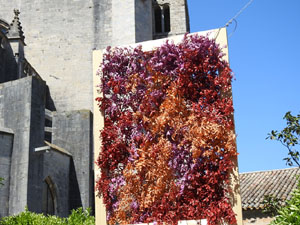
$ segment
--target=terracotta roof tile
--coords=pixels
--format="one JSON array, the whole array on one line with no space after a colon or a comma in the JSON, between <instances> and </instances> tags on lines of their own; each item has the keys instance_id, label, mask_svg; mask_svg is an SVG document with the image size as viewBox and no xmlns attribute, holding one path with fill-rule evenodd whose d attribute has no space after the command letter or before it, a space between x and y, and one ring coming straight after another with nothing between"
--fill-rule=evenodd
<instances>
[{"instance_id":1,"label":"terracotta roof tile","mask_svg":"<svg viewBox=\"0 0 300 225\"><path fill-rule=\"evenodd\" d=\"M291 192L297 185L297 174L300 175L300 170L297 166L296 168L291 168L287 169L264 171L254 172L240 173L240 186L242 202L242 206L243 210L256 209L262 208L262 203L265 195L271 195L280 199L285 200L291 198Z\"/></svg>"}]
</instances>

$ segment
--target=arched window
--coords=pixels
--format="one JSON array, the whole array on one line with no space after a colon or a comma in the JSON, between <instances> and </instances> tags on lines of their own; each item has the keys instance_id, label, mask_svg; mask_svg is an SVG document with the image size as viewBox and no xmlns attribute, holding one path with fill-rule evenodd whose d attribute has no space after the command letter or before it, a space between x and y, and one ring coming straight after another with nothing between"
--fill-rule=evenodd
<instances>
[{"instance_id":1,"label":"arched window","mask_svg":"<svg viewBox=\"0 0 300 225\"><path fill-rule=\"evenodd\" d=\"M54 184L50 177L48 176L45 180L43 186L43 197L42 202L43 206L42 211L45 215L55 215L56 210L56 194Z\"/></svg>"},{"instance_id":2,"label":"arched window","mask_svg":"<svg viewBox=\"0 0 300 225\"><path fill-rule=\"evenodd\" d=\"M171 31L170 14L170 8L169 4L158 5L157 3L153 5L154 24L154 34L157 35L161 36L163 35L167 35L167 33Z\"/></svg>"},{"instance_id":3,"label":"arched window","mask_svg":"<svg viewBox=\"0 0 300 225\"><path fill-rule=\"evenodd\" d=\"M155 32L157 33L161 33L162 31L162 11L159 5L155 5L154 9L155 25Z\"/></svg>"}]
</instances>

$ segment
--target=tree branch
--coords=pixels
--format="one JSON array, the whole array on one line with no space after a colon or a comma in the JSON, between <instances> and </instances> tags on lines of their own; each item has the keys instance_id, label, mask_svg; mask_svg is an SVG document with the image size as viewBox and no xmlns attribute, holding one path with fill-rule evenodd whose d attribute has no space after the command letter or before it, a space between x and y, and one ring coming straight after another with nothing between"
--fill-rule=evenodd
<instances>
[{"instance_id":1,"label":"tree branch","mask_svg":"<svg viewBox=\"0 0 300 225\"><path fill-rule=\"evenodd\" d=\"M298 160L295 158L293 154L295 153L290 149L289 145L283 143L282 140L279 140L283 146L285 146L288 150L292 159L298 166L300 169L300 164Z\"/></svg>"}]
</instances>

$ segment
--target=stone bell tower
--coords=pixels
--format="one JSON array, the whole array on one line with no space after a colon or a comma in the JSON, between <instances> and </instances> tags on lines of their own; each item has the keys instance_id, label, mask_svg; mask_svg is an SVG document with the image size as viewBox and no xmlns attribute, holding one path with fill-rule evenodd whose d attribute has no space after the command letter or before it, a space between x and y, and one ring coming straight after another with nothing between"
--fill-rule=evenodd
<instances>
[{"instance_id":1,"label":"stone bell tower","mask_svg":"<svg viewBox=\"0 0 300 225\"><path fill-rule=\"evenodd\" d=\"M190 31L189 16L188 11L187 0L154 0L152 4L153 4L153 39L157 39L185 33Z\"/></svg>"},{"instance_id":2,"label":"stone bell tower","mask_svg":"<svg viewBox=\"0 0 300 225\"><path fill-rule=\"evenodd\" d=\"M111 45L121 45L168 37L174 35L183 34L190 31L188 9L186 0L125 0L121 1L115 0L111 0ZM110 33L104 34L102 35L107 35Z\"/></svg>"},{"instance_id":3,"label":"stone bell tower","mask_svg":"<svg viewBox=\"0 0 300 225\"><path fill-rule=\"evenodd\" d=\"M125 45L189 32L189 21L187 5L187 0L72 0L55 0L49 1L35 0L33 5L31 0L0 0L0 17L6 20L10 20L13 9L18 8L21 12L20 18L22 21L23 29L26 34L26 58L47 83L50 89L51 95L55 103L56 110L61 111L84 109L92 109L93 102L92 89L92 51L96 49L102 49L108 46ZM24 41L17 29L19 25L18 12L14 21L14 29L10 32L18 39L18 43ZM22 52L18 52L21 57Z\"/></svg>"}]
</instances>

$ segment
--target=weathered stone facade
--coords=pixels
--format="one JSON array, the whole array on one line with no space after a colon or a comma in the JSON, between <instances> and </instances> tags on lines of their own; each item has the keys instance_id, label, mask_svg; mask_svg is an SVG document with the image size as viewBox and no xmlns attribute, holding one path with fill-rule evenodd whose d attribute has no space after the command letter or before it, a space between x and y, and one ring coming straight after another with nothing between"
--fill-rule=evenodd
<instances>
[{"instance_id":1,"label":"weathered stone facade","mask_svg":"<svg viewBox=\"0 0 300 225\"><path fill-rule=\"evenodd\" d=\"M70 205L74 208L82 206L85 208L92 206L94 203L93 180L93 157L91 149L92 149L92 113L88 110L75 110L77 111L61 112L53 112L52 131L52 143L63 148L68 150L72 155L73 157L70 173L74 175L70 181L70 187L69 191L70 195Z\"/></svg>"},{"instance_id":2,"label":"weathered stone facade","mask_svg":"<svg viewBox=\"0 0 300 225\"><path fill-rule=\"evenodd\" d=\"M50 1L36 0L0 0L0 146L0 177L5 177L4 186L0 188L0 217L18 213L24 210L26 205L32 211L67 216L70 210L81 206L94 208L94 177L93 138L98 138L98 133L94 137L92 132L93 116L91 112L93 104L92 50L101 49L109 46L125 45L171 35L182 34L189 31L188 15L186 1L182 0L163 1L159 0L54 0ZM168 19L171 23L171 30L158 35L154 28L155 20L153 6L167 3L171 12ZM11 20L12 14L14 8L20 9L22 14L15 10L15 17L12 23L5 22ZM162 13L161 21L166 20Z\"/></svg>"},{"instance_id":3,"label":"weathered stone facade","mask_svg":"<svg viewBox=\"0 0 300 225\"><path fill-rule=\"evenodd\" d=\"M3 128L0 128L0 144L1 148L0 155L0 177L4 178L5 181L3 185L0 190L0 205L1 203L0 212L0 217L6 215L8 215L9 207L9 196L10 180L11 160L13 144L13 134L12 130Z\"/></svg>"},{"instance_id":4,"label":"weathered stone facade","mask_svg":"<svg viewBox=\"0 0 300 225\"><path fill-rule=\"evenodd\" d=\"M0 82L0 177L4 177L4 185L0 189L0 217L20 213L27 206L29 210L39 213L48 213L60 216L67 216L71 210L80 207L94 207L93 198L92 141L92 117L90 111L73 111L68 114L54 114L55 103L51 97L50 90L46 83L24 57L24 37L18 15L19 11L15 10L15 18L9 26L5 21L0 21L1 41L0 56ZM58 144L71 150L70 152L54 144ZM75 119L71 120L69 114L75 114ZM77 198L77 204L73 204L73 198ZM72 122L62 124L63 120ZM54 124L56 129L51 129Z\"/></svg>"},{"instance_id":5,"label":"weathered stone facade","mask_svg":"<svg viewBox=\"0 0 300 225\"><path fill-rule=\"evenodd\" d=\"M153 39L153 21L152 0L67 0L63 1L59 0L46 1L40 0L0 0L0 18L8 21L11 19L13 8L19 8L22 13L20 16L26 36L26 57L41 75L50 87L51 93L57 110L61 111L63 110L92 109L92 50L98 49L102 49L109 45L113 46L134 43ZM171 30L167 35L171 35L182 34L189 31L186 0L158 0L158 4L165 3L170 4Z\"/></svg>"}]
</instances>

